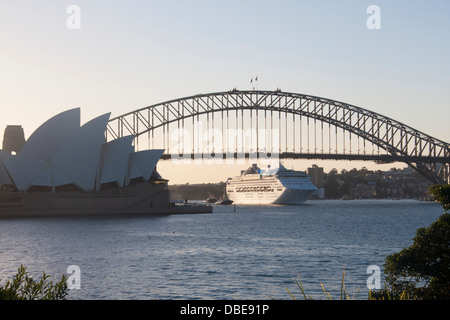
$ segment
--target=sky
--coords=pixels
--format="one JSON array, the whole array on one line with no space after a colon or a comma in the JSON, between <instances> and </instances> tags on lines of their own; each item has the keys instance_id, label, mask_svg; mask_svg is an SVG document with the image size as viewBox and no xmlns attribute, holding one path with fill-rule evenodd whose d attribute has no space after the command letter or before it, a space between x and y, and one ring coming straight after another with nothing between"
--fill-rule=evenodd
<instances>
[{"instance_id":1,"label":"sky","mask_svg":"<svg viewBox=\"0 0 450 320\"><path fill-rule=\"evenodd\" d=\"M9 125L21 124L27 137L41 124L54 115L74 107L80 107L82 123L107 112L117 116L150 105L194 94L225 91L235 88L242 90L251 90L250 79L258 76L259 90L274 90L279 87L284 91L313 95L341 101L368 109L397 120L439 139L450 142L448 126L450 115L450 2L446 0L418 1L344 0L340 1L262 0L168 0L94 1L90 0L52 1L0 0L0 133ZM218 182L237 174L248 165L200 165L176 166L172 163L159 161L158 172L173 183ZM366 166L382 170L392 166L377 166L369 162L286 161L287 166L303 171L314 163L324 166L325 170ZM380 9L379 29L370 29L367 25L373 13L366 10L373 4ZM75 5L79 16L69 9Z\"/></svg>"}]
</instances>

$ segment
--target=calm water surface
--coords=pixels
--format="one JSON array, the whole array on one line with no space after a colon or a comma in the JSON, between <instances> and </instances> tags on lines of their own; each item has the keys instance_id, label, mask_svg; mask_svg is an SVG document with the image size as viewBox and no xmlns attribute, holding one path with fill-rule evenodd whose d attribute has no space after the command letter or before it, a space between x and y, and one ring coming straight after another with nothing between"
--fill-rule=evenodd
<instances>
[{"instance_id":1,"label":"calm water surface","mask_svg":"<svg viewBox=\"0 0 450 320\"><path fill-rule=\"evenodd\" d=\"M78 265L81 270L81 289L70 290L68 299L291 299L285 288L301 299L301 294L294 281L300 276L307 294L317 299L325 299L320 283L335 299L339 298L344 268L347 294L358 299L367 299L367 266L378 265L382 270L385 257L411 244L417 229L432 224L443 212L441 205L429 202L383 200L327 201L310 201L305 206L237 206L235 213L232 206L215 206L213 214L189 215L177 215L162 217L106 218L48 218L0 220L0 286L15 274L22 263L34 277L40 277L43 270L55 280L65 273L69 265Z\"/></svg>"}]
</instances>

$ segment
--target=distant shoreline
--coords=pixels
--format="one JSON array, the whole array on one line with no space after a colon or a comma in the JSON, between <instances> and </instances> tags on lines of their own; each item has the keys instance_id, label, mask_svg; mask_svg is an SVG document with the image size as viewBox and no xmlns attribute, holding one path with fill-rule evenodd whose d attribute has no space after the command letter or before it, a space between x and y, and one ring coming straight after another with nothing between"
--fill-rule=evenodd
<instances>
[{"instance_id":1,"label":"distant shoreline","mask_svg":"<svg viewBox=\"0 0 450 320\"><path fill-rule=\"evenodd\" d=\"M225 182L220 182L218 183L211 183L179 184L169 185L170 197L171 200L182 200L199 201L206 200L211 195L215 196L218 199L224 195L226 186ZM360 197L356 198L345 195L341 197L326 197L320 199L316 197L311 198L310 200L340 200L344 201L359 200L407 200L430 201L435 201L431 196L413 197Z\"/></svg>"}]
</instances>

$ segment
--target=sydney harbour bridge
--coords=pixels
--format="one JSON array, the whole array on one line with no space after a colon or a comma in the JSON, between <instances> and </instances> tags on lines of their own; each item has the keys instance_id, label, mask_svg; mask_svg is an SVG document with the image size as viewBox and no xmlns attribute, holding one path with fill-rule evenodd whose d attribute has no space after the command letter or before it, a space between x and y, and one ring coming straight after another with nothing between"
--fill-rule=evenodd
<instances>
[{"instance_id":1,"label":"sydney harbour bridge","mask_svg":"<svg viewBox=\"0 0 450 320\"><path fill-rule=\"evenodd\" d=\"M138 149L166 149L162 159L217 159L215 160L246 158L348 160L374 161L380 163L403 162L415 169L432 182L438 184L449 182L450 144L431 136L393 119L363 108L330 99L298 93L284 92L278 89L274 91L242 91L234 89L229 91L196 95L172 100L145 107L110 119L106 133L109 140L130 135L135 135L134 145Z\"/></svg>"}]
</instances>

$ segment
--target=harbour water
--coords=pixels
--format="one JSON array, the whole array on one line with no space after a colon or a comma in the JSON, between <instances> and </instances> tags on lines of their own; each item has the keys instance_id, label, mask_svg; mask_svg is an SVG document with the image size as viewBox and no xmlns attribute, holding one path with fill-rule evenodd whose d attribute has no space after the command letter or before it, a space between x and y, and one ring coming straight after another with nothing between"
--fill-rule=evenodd
<instances>
[{"instance_id":1,"label":"harbour water","mask_svg":"<svg viewBox=\"0 0 450 320\"><path fill-rule=\"evenodd\" d=\"M67 266L76 265L80 267L80 289L71 289L67 299L161 299L270 299L291 300L286 287L298 298L303 298L294 281L300 276L306 293L316 299L326 299L321 287L321 282L334 299L339 299L342 276L345 268L345 289L351 298L367 300L367 268L372 265L381 267L381 284L384 280L382 272L385 257L411 244L418 228L431 225L444 211L438 203L409 200L363 200L341 201L322 200L296 206L235 206L215 206L212 214L194 214L154 217L86 218L50 218L6 219L0 220L0 286L13 276L22 263L36 279L44 271L56 280L67 271Z\"/></svg>"}]
</instances>

